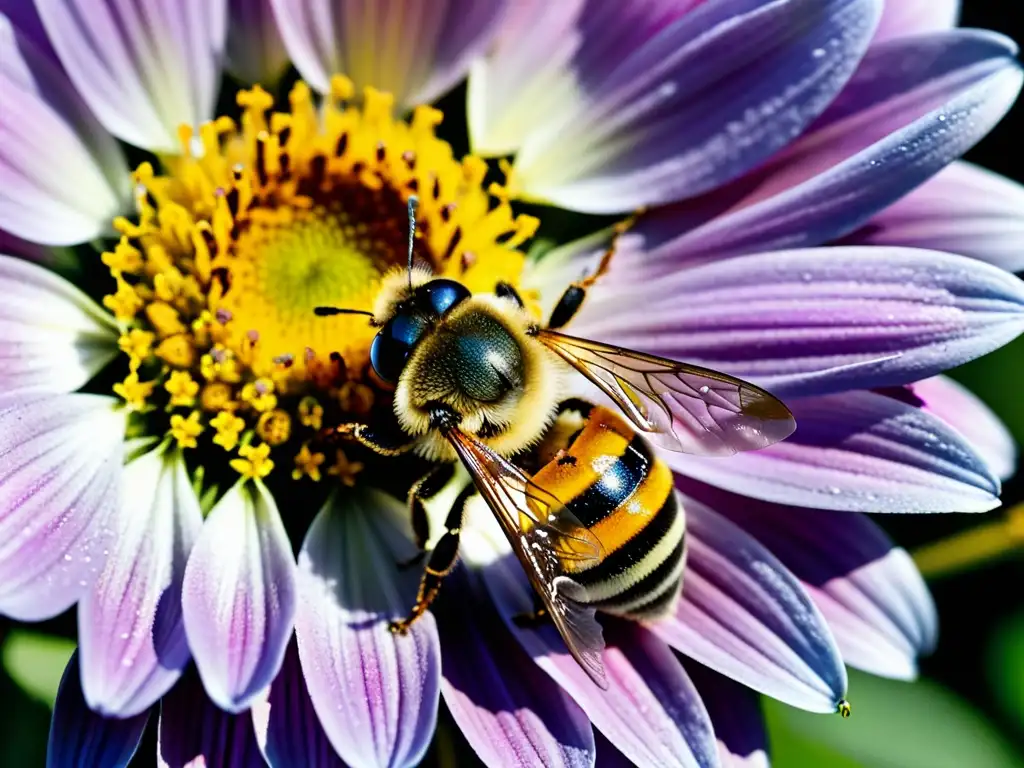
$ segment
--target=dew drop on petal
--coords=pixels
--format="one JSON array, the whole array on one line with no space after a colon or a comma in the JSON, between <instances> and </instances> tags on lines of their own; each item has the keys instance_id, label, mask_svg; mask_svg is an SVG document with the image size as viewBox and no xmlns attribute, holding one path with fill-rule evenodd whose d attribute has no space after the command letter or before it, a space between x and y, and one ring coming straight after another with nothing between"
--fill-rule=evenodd
<instances>
[{"instance_id":1,"label":"dew drop on petal","mask_svg":"<svg viewBox=\"0 0 1024 768\"><path fill-rule=\"evenodd\" d=\"M710 391L710 387L706 385L700 387L700 390L699 390L701 394L708 394Z\"/></svg>"}]
</instances>

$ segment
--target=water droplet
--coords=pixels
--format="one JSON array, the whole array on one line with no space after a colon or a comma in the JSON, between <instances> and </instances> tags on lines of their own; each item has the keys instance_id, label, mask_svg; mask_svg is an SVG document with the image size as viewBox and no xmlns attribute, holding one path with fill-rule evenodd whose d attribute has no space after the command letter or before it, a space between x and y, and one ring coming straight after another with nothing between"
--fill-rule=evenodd
<instances>
[{"instance_id":1,"label":"water droplet","mask_svg":"<svg viewBox=\"0 0 1024 768\"><path fill-rule=\"evenodd\" d=\"M809 283L813 281L813 274L809 272L805 272L801 275L801 279L806 283Z\"/></svg>"},{"instance_id":2,"label":"water droplet","mask_svg":"<svg viewBox=\"0 0 1024 768\"><path fill-rule=\"evenodd\" d=\"M125 667L132 667L134 663L134 660L126 657L126 658L122 659L121 664Z\"/></svg>"},{"instance_id":3,"label":"water droplet","mask_svg":"<svg viewBox=\"0 0 1024 768\"><path fill-rule=\"evenodd\" d=\"M701 394L708 394L710 391L710 387L706 385L702 386L701 386L699 390Z\"/></svg>"},{"instance_id":4,"label":"water droplet","mask_svg":"<svg viewBox=\"0 0 1024 768\"><path fill-rule=\"evenodd\" d=\"M820 59L826 55L826 50L823 48L817 48L812 51L812 56L816 59Z\"/></svg>"},{"instance_id":5,"label":"water droplet","mask_svg":"<svg viewBox=\"0 0 1024 768\"><path fill-rule=\"evenodd\" d=\"M72 561L73 557L69 554L65 554L63 559L67 562L68 562Z\"/></svg>"},{"instance_id":6,"label":"water droplet","mask_svg":"<svg viewBox=\"0 0 1024 768\"><path fill-rule=\"evenodd\" d=\"M129 633L127 632L123 632L119 634L120 639L124 640L129 638Z\"/></svg>"},{"instance_id":7,"label":"water droplet","mask_svg":"<svg viewBox=\"0 0 1024 768\"><path fill-rule=\"evenodd\" d=\"M831 486L828 490L833 495L840 495L842 492L840 488L835 486Z\"/></svg>"}]
</instances>

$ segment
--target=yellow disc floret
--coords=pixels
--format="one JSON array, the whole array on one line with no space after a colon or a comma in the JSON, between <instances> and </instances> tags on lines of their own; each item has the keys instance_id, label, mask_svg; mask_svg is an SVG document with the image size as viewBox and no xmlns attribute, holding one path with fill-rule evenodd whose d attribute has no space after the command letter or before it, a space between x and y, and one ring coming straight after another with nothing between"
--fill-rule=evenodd
<instances>
[{"instance_id":1,"label":"yellow disc floret","mask_svg":"<svg viewBox=\"0 0 1024 768\"><path fill-rule=\"evenodd\" d=\"M324 452L315 450L323 428L342 418L366 417L376 405L379 393L367 375L369 346L375 330L360 316L316 317L314 307L324 305L369 309L384 273L405 262L408 233L406 205L413 194L419 199L415 260L440 274L458 279L473 291L492 291L498 281L518 282L524 258L517 248L535 232L536 220L514 214L501 187L485 187L486 163L472 155L459 160L435 132L443 114L430 106L417 108L408 122L392 117L392 96L368 88L360 105L351 105L352 83L338 76L321 104L301 81L292 89L287 110L275 111L271 96L258 87L239 93L240 119L221 117L198 128L180 128L183 155L167 159L162 170L144 162L135 172L137 220L115 219L120 239L102 258L115 282L104 302L124 328L118 345L128 358L130 374L114 389L134 409L185 448L195 448L205 427L211 427L213 444L239 454L230 465L246 477L263 477L272 470L271 449L286 450L299 477L320 478ZM339 451L330 472L348 485L362 468ZM191 408L187 416L167 410Z\"/></svg>"}]
</instances>

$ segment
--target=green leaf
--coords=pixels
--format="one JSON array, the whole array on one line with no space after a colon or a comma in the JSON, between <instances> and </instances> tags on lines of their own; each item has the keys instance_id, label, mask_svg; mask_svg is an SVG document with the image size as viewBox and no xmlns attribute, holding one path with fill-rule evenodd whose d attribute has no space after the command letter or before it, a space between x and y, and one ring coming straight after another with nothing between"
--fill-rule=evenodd
<instances>
[{"instance_id":1,"label":"green leaf","mask_svg":"<svg viewBox=\"0 0 1024 768\"><path fill-rule=\"evenodd\" d=\"M5 640L2 651L3 666L10 678L30 697L52 708L63 672L76 646L74 642L65 638L20 630L12 630Z\"/></svg>"},{"instance_id":2,"label":"green leaf","mask_svg":"<svg viewBox=\"0 0 1024 768\"><path fill-rule=\"evenodd\" d=\"M800 711L774 701L765 700L765 710L773 756L773 768L798 768L820 766L840 768L920 768L1019 768L1024 764L1004 738L969 704L936 683L926 680L909 683L883 679L851 671L848 697L853 709L849 719Z\"/></svg>"},{"instance_id":3,"label":"green leaf","mask_svg":"<svg viewBox=\"0 0 1024 768\"><path fill-rule=\"evenodd\" d=\"M987 675L995 698L1010 720L1014 721L1024 729L1024 611L1006 620L996 630L987 653Z\"/></svg>"}]
</instances>

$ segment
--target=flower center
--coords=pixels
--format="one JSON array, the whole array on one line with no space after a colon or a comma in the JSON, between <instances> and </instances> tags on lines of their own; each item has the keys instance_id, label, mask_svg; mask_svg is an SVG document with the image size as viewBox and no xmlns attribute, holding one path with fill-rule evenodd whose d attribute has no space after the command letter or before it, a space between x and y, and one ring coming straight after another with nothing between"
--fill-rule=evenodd
<instances>
[{"instance_id":1,"label":"flower center","mask_svg":"<svg viewBox=\"0 0 1024 768\"><path fill-rule=\"evenodd\" d=\"M185 448L215 447L233 454L229 464L243 474L263 478L282 458L294 477L320 479L322 468L349 483L361 465L318 439L324 426L365 418L376 402L387 398L369 374L368 351L374 332L364 317L347 315L323 318L312 313L321 304L367 310L385 272L405 264L408 232L407 203L411 194L420 198L415 258L476 291L491 291L499 280L517 283L524 259L516 249L535 232L536 220L513 214L500 186L484 189L485 163L474 156L456 160L449 145L434 135L442 113L427 107L417 108L409 122L392 119L392 97L368 88L362 107L351 106L352 84L339 76L321 105L314 104L310 89L301 82L291 91L289 111L274 112L272 98L259 88L239 93L240 120L223 117L203 126L196 137L186 126L179 133L186 154L166 160L162 174L146 162L136 170L138 221L115 220L121 242L103 257L118 288L103 300L125 327L120 344L129 361L129 375L115 387L148 433L167 434Z\"/></svg>"}]
</instances>

